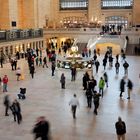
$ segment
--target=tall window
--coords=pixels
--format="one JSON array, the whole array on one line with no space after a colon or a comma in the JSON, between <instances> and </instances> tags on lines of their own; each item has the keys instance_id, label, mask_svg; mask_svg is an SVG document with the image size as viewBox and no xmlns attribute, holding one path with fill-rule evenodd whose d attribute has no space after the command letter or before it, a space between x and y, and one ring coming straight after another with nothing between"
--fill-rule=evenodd
<instances>
[{"instance_id":1,"label":"tall window","mask_svg":"<svg viewBox=\"0 0 140 140\"><path fill-rule=\"evenodd\" d=\"M87 10L88 6L88 0L59 0L60 6L60 10Z\"/></svg>"},{"instance_id":2,"label":"tall window","mask_svg":"<svg viewBox=\"0 0 140 140\"><path fill-rule=\"evenodd\" d=\"M102 0L102 9L131 9L133 5L133 0Z\"/></svg>"}]
</instances>

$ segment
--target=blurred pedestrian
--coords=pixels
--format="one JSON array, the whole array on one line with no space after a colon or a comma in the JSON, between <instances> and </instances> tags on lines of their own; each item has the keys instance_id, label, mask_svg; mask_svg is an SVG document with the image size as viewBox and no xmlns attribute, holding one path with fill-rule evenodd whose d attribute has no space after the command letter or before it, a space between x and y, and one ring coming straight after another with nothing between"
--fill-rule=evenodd
<instances>
[{"instance_id":1,"label":"blurred pedestrian","mask_svg":"<svg viewBox=\"0 0 140 140\"><path fill-rule=\"evenodd\" d=\"M65 81L66 79L64 73L62 73L60 80L62 90L63 89L65 89Z\"/></svg>"},{"instance_id":2,"label":"blurred pedestrian","mask_svg":"<svg viewBox=\"0 0 140 140\"><path fill-rule=\"evenodd\" d=\"M127 86L128 90L128 98L126 99L130 99L130 95L132 91L133 87L133 84L131 80L129 78L128 80Z\"/></svg>"},{"instance_id":3,"label":"blurred pedestrian","mask_svg":"<svg viewBox=\"0 0 140 140\"><path fill-rule=\"evenodd\" d=\"M70 100L69 105L71 105L71 109L73 116L74 119L76 119L76 110L78 105L79 107L79 102L77 98L76 94L74 94L72 99Z\"/></svg>"},{"instance_id":4,"label":"blurred pedestrian","mask_svg":"<svg viewBox=\"0 0 140 140\"><path fill-rule=\"evenodd\" d=\"M123 121L122 121L121 117L118 117L118 120L115 124L116 131L117 137L118 140L125 140L126 128L125 122Z\"/></svg>"},{"instance_id":5,"label":"blurred pedestrian","mask_svg":"<svg viewBox=\"0 0 140 140\"><path fill-rule=\"evenodd\" d=\"M33 129L33 133L35 134L34 140L38 140L36 139L41 138L41 140L49 140L50 125L48 121L46 120L44 116L42 116L37 119L37 123L35 125Z\"/></svg>"},{"instance_id":6,"label":"blurred pedestrian","mask_svg":"<svg viewBox=\"0 0 140 140\"><path fill-rule=\"evenodd\" d=\"M3 101L5 108L5 116L9 116L8 111L10 107L10 104L9 95L5 95L4 99L4 103Z\"/></svg>"}]
</instances>

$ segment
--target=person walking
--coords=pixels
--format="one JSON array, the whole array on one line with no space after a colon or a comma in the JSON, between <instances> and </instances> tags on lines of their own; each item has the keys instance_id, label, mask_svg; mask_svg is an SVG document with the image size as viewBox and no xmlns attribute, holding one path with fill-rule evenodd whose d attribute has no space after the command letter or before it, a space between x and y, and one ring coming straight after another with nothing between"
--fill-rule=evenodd
<instances>
[{"instance_id":1,"label":"person walking","mask_svg":"<svg viewBox=\"0 0 140 140\"><path fill-rule=\"evenodd\" d=\"M96 72L97 74L98 72L98 71L100 64L98 60L95 62Z\"/></svg>"},{"instance_id":2,"label":"person walking","mask_svg":"<svg viewBox=\"0 0 140 140\"><path fill-rule=\"evenodd\" d=\"M39 59L38 56L35 58L36 66L38 66Z\"/></svg>"},{"instance_id":3,"label":"person walking","mask_svg":"<svg viewBox=\"0 0 140 140\"><path fill-rule=\"evenodd\" d=\"M15 123L17 121L18 124L20 124L22 120L21 110L20 105L20 103L16 100L14 100L14 101L10 108L11 108L14 118Z\"/></svg>"},{"instance_id":4,"label":"person walking","mask_svg":"<svg viewBox=\"0 0 140 140\"><path fill-rule=\"evenodd\" d=\"M76 73L77 75L76 67L72 67L71 70L71 81L75 81L76 79Z\"/></svg>"},{"instance_id":5,"label":"person walking","mask_svg":"<svg viewBox=\"0 0 140 140\"><path fill-rule=\"evenodd\" d=\"M20 79L21 74L21 70L19 66L16 71L17 79L18 82Z\"/></svg>"},{"instance_id":6,"label":"person walking","mask_svg":"<svg viewBox=\"0 0 140 140\"><path fill-rule=\"evenodd\" d=\"M99 93L101 93L102 96L103 98L103 93L105 92L103 90L104 90L105 82L104 79L101 77L99 82ZM102 92L102 93L101 92Z\"/></svg>"},{"instance_id":7,"label":"person walking","mask_svg":"<svg viewBox=\"0 0 140 140\"><path fill-rule=\"evenodd\" d=\"M87 103L88 106L86 107L91 108L92 106L92 98L93 94L92 96L92 91L89 89L86 90Z\"/></svg>"},{"instance_id":8,"label":"person walking","mask_svg":"<svg viewBox=\"0 0 140 140\"><path fill-rule=\"evenodd\" d=\"M106 84L107 89L108 87L108 76L106 72L105 72L103 76L104 76L104 80Z\"/></svg>"},{"instance_id":9,"label":"person walking","mask_svg":"<svg viewBox=\"0 0 140 140\"><path fill-rule=\"evenodd\" d=\"M107 59L105 57L103 60L103 64L104 70L106 69Z\"/></svg>"},{"instance_id":10,"label":"person walking","mask_svg":"<svg viewBox=\"0 0 140 140\"><path fill-rule=\"evenodd\" d=\"M116 70L116 74L120 73L119 72L120 63L117 61L116 60L115 66Z\"/></svg>"},{"instance_id":11,"label":"person walking","mask_svg":"<svg viewBox=\"0 0 140 140\"><path fill-rule=\"evenodd\" d=\"M17 59L14 59L13 66L14 66L14 70L18 69L17 68Z\"/></svg>"},{"instance_id":12,"label":"person walking","mask_svg":"<svg viewBox=\"0 0 140 140\"><path fill-rule=\"evenodd\" d=\"M90 80L88 72L86 72L83 76L83 85L84 89L82 90L86 90L88 86L88 81Z\"/></svg>"},{"instance_id":13,"label":"person walking","mask_svg":"<svg viewBox=\"0 0 140 140\"><path fill-rule=\"evenodd\" d=\"M34 127L33 130L33 134L35 134L34 140L38 140L36 139L41 138L41 140L49 140L50 125L49 123L44 116L40 116L42 117L37 118L37 122Z\"/></svg>"},{"instance_id":14,"label":"person walking","mask_svg":"<svg viewBox=\"0 0 140 140\"><path fill-rule=\"evenodd\" d=\"M125 82L124 77L123 77L120 82L120 99L123 95L122 94L125 90Z\"/></svg>"},{"instance_id":15,"label":"person walking","mask_svg":"<svg viewBox=\"0 0 140 140\"><path fill-rule=\"evenodd\" d=\"M35 68L33 64L30 66L30 72L32 79L34 78Z\"/></svg>"},{"instance_id":16,"label":"person walking","mask_svg":"<svg viewBox=\"0 0 140 140\"><path fill-rule=\"evenodd\" d=\"M10 104L9 95L5 95L4 99L4 103L3 101L5 108L5 116L9 116L8 111L10 107Z\"/></svg>"},{"instance_id":17,"label":"person walking","mask_svg":"<svg viewBox=\"0 0 140 140\"><path fill-rule=\"evenodd\" d=\"M4 60L2 56L0 58L0 62L1 68L3 68L3 64Z\"/></svg>"},{"instance_id":18,"label":"person walking","mask_svg":"<svg viewBox=\"0 0 140 140\"><path fill-rule=\"evenodd\" d=\"M43 69L46 65L46 68L48 68L47 62L47 58L45 56L43 59Z\"/></svg>"},{"instance_id":19,"label":"person walking","mask_svg":"<svg viewBox=\"0 0 140 140\"><path fill-rule=\"evenodd\" d=\"M62 73L60 80L62 90L63 89L65 89L65 81L66 79L64 73Z\"/></svg>"},{"instance_id":20,"label":"person walking","mask_svg":"<svg viewBox=\"0 0 140 140\"><path fill-rule=\"evenodd\" d=\"M110 56L109 54L109 66L112 67L113 65L113 59L114 59L111 54Z\"/></svg>"},{"instance_id":21,"label":"person walking","mask_svg":"<svg viewBox=\"0 0 140 140\"><path fill-rule=\"evenodd\" d=\"M73 118L76 119L76 110L78 105L79 107L79 102L77 98L76 94L74 94L72 99L70 100L69 105L71 105L72 115L73 113Z\"/></svg>"},{"instance_id":22,"label":"person walking","mask_svg":"<svg viewBox=\"0 0 140 140\"><path fill-rule=\"evenodd\" d=\"M117 136L117 140L125 140L126 129L126 125L124 121L122 121L121 117L118 117L118 120L115 124L116 132Z\"/></svg>"},{"instance_id":23,"label":"person walking","mask_svg":"<svg viewBox=\"0 0 140 140\"><path fill-rule=\"evenodd\" d=\"M39 66L42 66L42 57L40 55L39 62Z\"/></svg>"},{"instance_id":24,"label":"person walking","mask_svg":"<svg viewBox=\"0 0 140 140\"><path fill-rule=\"evenodd\" d=\"M131 80L129 78L128 81L127 85L128 91L128 98L126 99L130 99L130 95L133 88L133 84Z\"/></svg>"},{"instance_id":25,"label":"person walking","mask_svg":"<svg viewBox=\"0 0 140 140\"><path fill-rule=\"evenodd\" d=\"M98 114L97 110L99 106L99 102L101 94L97 93L97 91L94 91L93 97L94 107L94 114L98 115L96 114Z\"/></svg>"},{"instance_id":26,"label":"person walking","mask_svg":"<svg viewBox=\"0 0 140 140\"><path fill-rule=\"evenodd\" d=\"M124 64L123 63L124 70L124 74L127 75L128 75L128 69L129 65L126 60Z\"/></svg>"},{"instance_id":27,"label":"person walking","mask_svg":"<svg viewBox=\"0 0 140 140\"><path fill-rule=\"evenodd\" d=\"M54 76L55 67L56 65L55 66L55 61L52 61L51 69L52 71L52 76Z\"/></svg>"},{"instance_id":28,"label":"person walking","mask_svg":"<svg viewBox=\"0 0 140 140\"><path fill-rule=\"evenodd\" d=\"M7 75L6 74L3 78L2 83L3 81L3 92L7 92L8 79Z\"/></svg>"}]
</instances>

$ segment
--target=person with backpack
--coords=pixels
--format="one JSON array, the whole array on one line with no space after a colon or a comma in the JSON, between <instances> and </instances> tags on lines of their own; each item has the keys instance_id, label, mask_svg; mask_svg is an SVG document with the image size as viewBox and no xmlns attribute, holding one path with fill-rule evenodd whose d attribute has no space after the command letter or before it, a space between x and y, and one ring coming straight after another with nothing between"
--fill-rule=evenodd
<instances>
[{"instance_id":1,"label":"person with backpack","mask_svg":"<svg viewBox=\"0 0 140 140\"><path fill-rule=\"evenodd\" d=\"M124 70L124 74L127 75L128 75L128 69L129 65L126 60L124 64L123 63Z\"/></svg>"},{"instance_id":2,"label":"person with backpack","mask_svg":"<svg viewBox=\"0 0 140 140\"><path fill-rule=\"evenodd\" d=\"M128 98L126 99L130 99L130 95L133 88L133 84L131 80L129 78L128 81L127 85L128 91Z\"/></svg>"},{"instance_id":3,"label":"person with backpack","mask_svg":"<svg viewBox=\"0 0 140 140\"><path fill-rule=\"evenodd\" d=\"M118 140L125 140L126 126L124 121L122 121L121 117L118 117L118 120L115 124L116 132Z\"/></svg>"}]
</instances>

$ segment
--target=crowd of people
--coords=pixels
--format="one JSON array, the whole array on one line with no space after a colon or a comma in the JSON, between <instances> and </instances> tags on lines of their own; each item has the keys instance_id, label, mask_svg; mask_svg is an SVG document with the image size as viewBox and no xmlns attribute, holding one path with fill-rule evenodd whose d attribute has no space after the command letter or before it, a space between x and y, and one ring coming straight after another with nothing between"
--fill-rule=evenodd
<instances>
[{"instance_id":1,"label":"crowd of people","mask_svg":"<svg viewBox=\"0 0 140 140\"><path fill-rule=\"evenodd\" d=\"M133 88L133 83L128 77L128 71L129 65L127 61L126 60L126 56L124 51L122 49L121 54L121 56L118 53L114 59L114 57L111 50L107 50L102 61L102 64L104 71L103 75L99 75L101 80L97 81L96 79L93 75L93 73L91 75L86 71L84 74L82 79L83 83L83 89L85 92L85 96L87 99L87 106L88 108L92 108L92 102L94 105L93 113L98 116L98 110L100 102L100 98L105 96L104 95L104 89L109 87L109 83L110 83L108 75L106 71L107 63L111 70L114 67L116 71L116 75L118 75L120 66L124 67L124 75L121 80L120 83L120 93L119 97L122 98L123 96L123 92L125 92L125 86L127 85L128 90L128 95L127 99L130 100L131 92ZM32 49L28 49L26 54L25 61L26 59L29 67L29 73L31 74L31 78L35 78L34 77L35 72L36 74L35 67L39 67L42 66L42 68L48 68L48 61L46 60L50 59L51 66L52 76L55 76L56 60L56 54L54 50L51 54L51 59L49 54L42 56L42 52L38 50L38 52L36 49L36 54ZM9 110L11 110L14 117L14 122L15 120L19 124L21 123L23 118L22 116L20 104L18 100L14 100L12 104L9 98L9 94L4 97L5 115L5 116L9 116ZM42 116L38 118L38 119L33 130L33 132L35 135L35 139L39 138L39 136L43 140L48 140L49 127L49 123L46 120L44 116ZM91 49L90 51L90 55L86 55L89 57L93 57L92 63L92 67L95 72L94 73L97 74L101 66L100 62L99 61L100 54L100 50L93 50L93 55L91 55ZM118 139L123 136L123 140L124 140L124 135L126 132L126 128L125 124L121 119L119 116L118 121L115 125L116 131L119 138ZM10 60L12 71L16 70L17 81L19 81L22 74L22 71L20 67L18 67L18 59L16 56L16 58ZM72 99L70 100L69 104L71 107L73 118L76 119L76 112L77 106L79 106L80 105L76 94L74 94ZM3 92L7 92L8 78L6 74L1 80L2 85L3 89ZM71 82L72 82L76 81L77 69L74 65L72 68L71 66ZM63 89L67 88L66 85L66 77L64 73L62 73L60 79L61 88ZM119 58L121 57L122 61L122 63L119 62ZM122 130L121 132L121 127L125 127ZM113 65L113 61L115 61L115 65Z\"/></svg>"}]
</instances>

